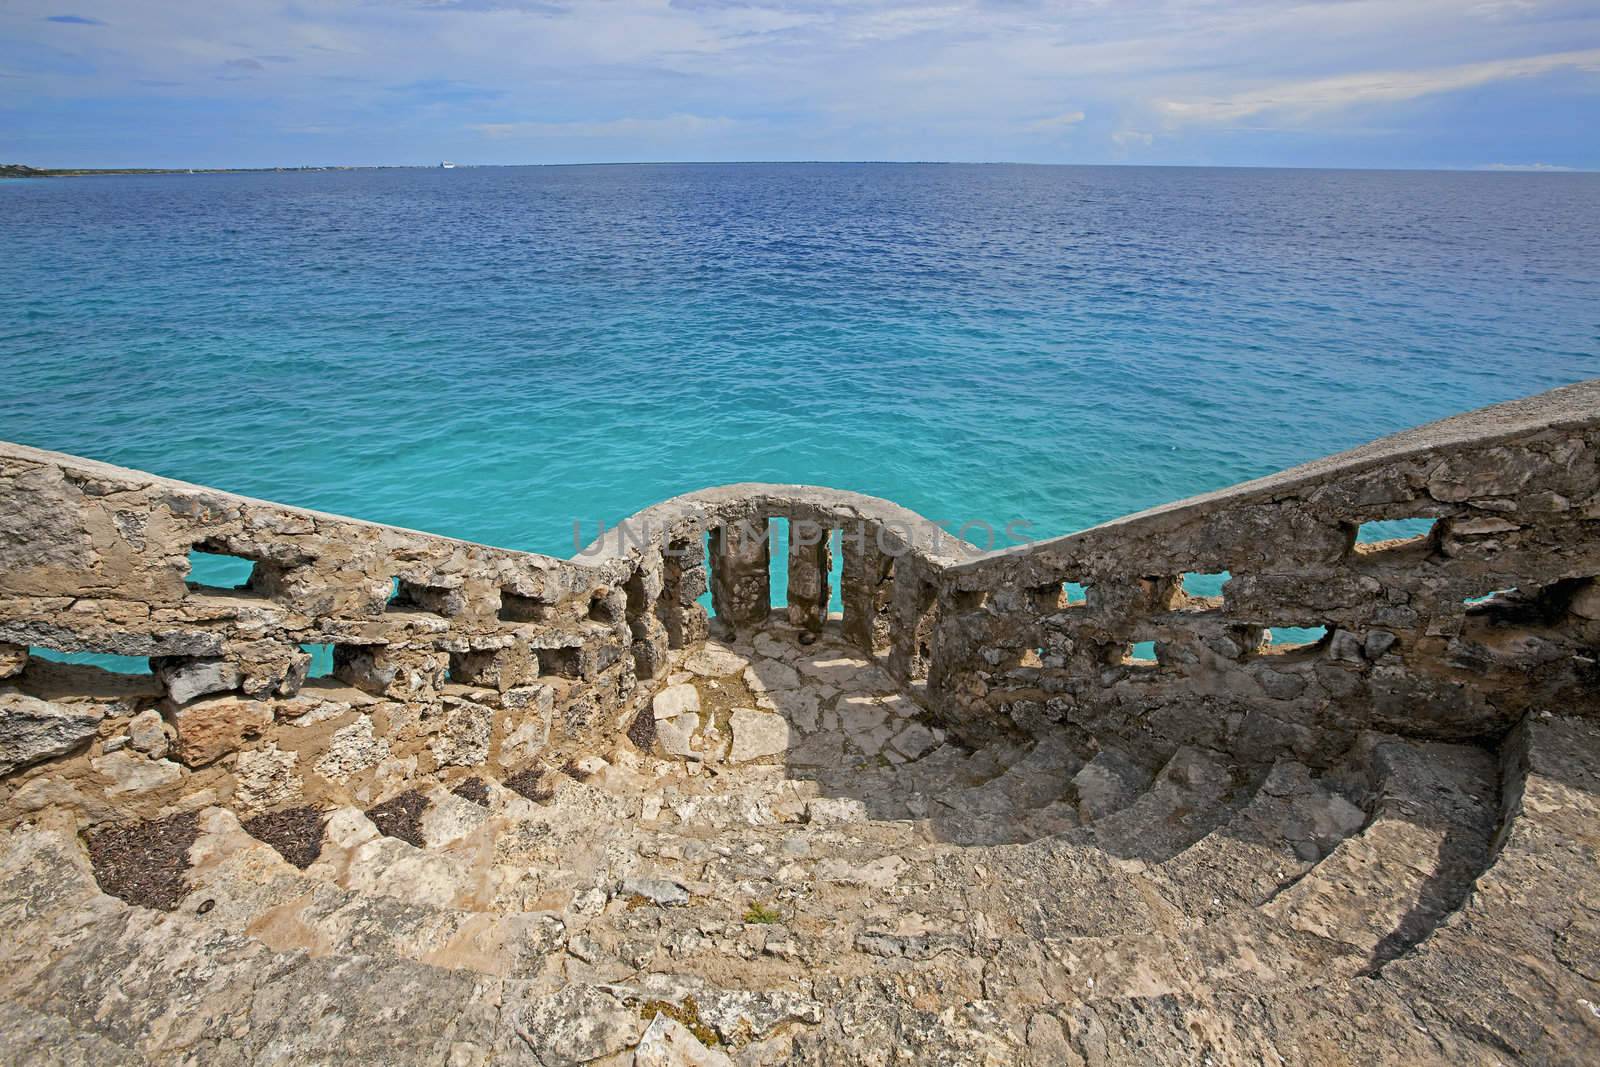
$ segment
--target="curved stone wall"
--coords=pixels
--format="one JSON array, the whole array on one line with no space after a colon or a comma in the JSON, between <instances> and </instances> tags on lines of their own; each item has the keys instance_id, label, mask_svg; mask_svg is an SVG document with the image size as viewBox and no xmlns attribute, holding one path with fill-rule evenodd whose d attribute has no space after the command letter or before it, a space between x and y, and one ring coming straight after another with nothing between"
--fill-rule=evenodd
<instances>
[{"instance_id":1,"label":"curved stone wall","mask_svg":"<svg viewBox=\"0 0 1600 1067\"><path fill-rule=\"evenodd\" d=\"M739 485L693 493L644 510L569 560L494 548L272 504L22 446L0 446L0 759L6 819L50 804L164 810L195 796L259 810L299 799L370 802L415 778L461 777L480 765L504 771L614 745L660 686L670 649L697 646L713 624L746 631L770 614L770 522L778 517L818 535L789 537L787 621L806 631L836 624L946 725L974 740L1000 732L1076 729L1160 751L1201 743L1253 760L1289 754L1314 762L1344 750L1363 727L1445 739L1500 735L1530 708L1594 711L1600 691L1600 380L1448 420L1273 476L1046 542L982 554L921 517L880 499L810 486ZM237 556L253 566L244 588L210 590L187 581L191 550ZM153 674L128 677L29 656L34 648L150 657ZM1363 522L1428 519L1430 532L1403 542L1358 542ZM840 533L843 617L830 621L826 530ZM1326 627L1320 641L1287 649L1263 639L1278 627ZM1186 594L1185 574L1229 575L1220 598ZM313 645L333 646L333 677L305 678ZM1131 655L1141 642L1153 642L1152 660Z\"/></svg>"},{"instance_id":2,"label":"curved stone wall","mask_svg":"<svg viewBox=\"0 0 1600 1067\"><path fill-rule=\"evenodd\" d=\"M1600 707L1600 588L1600 382L1591 381L1426 426L1260 480L1135 515L1084 532L959 564L947 572L933 679L941 710L954 723L979 725L1003 716L1026 728L1057 721L1162 747L1195 742L1260 760L1288 754L1315 762L1345 749L1363 727L1447 739L1500 736L1527 710ZM1400 541L1358 542L1363 523L1426 519L1428 531ZM1324 628L1316 643L1282 648L1263 639L1274 628ZM1185 593L1186 574L1229 574L1219 598ZM1083 603L1069 603L1061 588L1068 581L1085 587ZM1154 642L1154 663L1128 654L1139 642Z\"/></svg>"}]
</instances>

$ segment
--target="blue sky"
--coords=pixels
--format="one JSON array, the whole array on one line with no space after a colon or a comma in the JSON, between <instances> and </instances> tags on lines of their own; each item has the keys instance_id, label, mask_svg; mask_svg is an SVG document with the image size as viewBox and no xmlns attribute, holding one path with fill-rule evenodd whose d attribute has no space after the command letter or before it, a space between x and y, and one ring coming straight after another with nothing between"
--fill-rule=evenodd
<instances>
[{"instance_id":1,"label":"blue sky","mask_svg":"<svg viewBox=\"0 0 1600 1067\"><path fill-rule=\"evenodd\" d=\"M0 9L0 159L44 166L255 166L304 163L530 163L639 160L864 159L1323 166L1600 169L1600 4L1592 0L551 0L300 0L289 4L214 0L8 0Z\"/></svg>"}]
</instances>

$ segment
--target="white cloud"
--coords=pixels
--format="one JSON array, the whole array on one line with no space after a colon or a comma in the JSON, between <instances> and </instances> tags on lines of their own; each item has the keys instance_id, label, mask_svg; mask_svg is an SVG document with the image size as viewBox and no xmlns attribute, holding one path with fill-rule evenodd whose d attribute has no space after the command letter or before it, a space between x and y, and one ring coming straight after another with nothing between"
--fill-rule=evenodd
<instances>
[{"instance_id":1,"label":"white cloud","mask_svg":"<svg viewBox=\"0 0 1600 1067\"><path fill-rule=\"evenodd\" d=\"M609 120L552 122L542 121L473 124L467 127L492 139L531 139L555 137L602 138L606 137L647 138L687 137L728 131L744 124L738 120L726 117L708 117L689 114L676 114L657 118L623 117Z\"/></svg>"},{"instance_id":2,"label":"white cloud","mask_svg":"<svg viewBox=\"0 0 1600 1067\"><path fill-rule=\"evenodd\" d=\"M1304 81L1282 83L1220 97L1192 99L1165 99L1157 102L1157 109L1173 122L1227 122L1266 112L1305 116L1364 104L1397 102L1439 93L1452 92L1510 79L1532 77L1566 69L1600 71L1600 48L1429 69L1358 73Z\"/></svg>"},{"instance_id":3,"label":"white cloud","mask_svg":"<svg viewBox=\"0 0 1600 1067\"><path fill-rule=\"evenodd\" d=\"M1050 117L1037 120L1028 123L1026 128L1031 131L1041 133L1059 133L1067 131L1083 121L1086 115L1082 110L1077 110Z\"/></svg>"},{"instance_id":4,"label":"white cloud","mask_svg":"<svg viewBox=\"0 0 1600 1067\"><path fill-rule=\"evenodd\" d=\"M1121 148L1127 148L1131 146L1150 146L1154 140L1153 135L1147 132L1129 129L1117 130L1111 134L1111 140Z\"/></svg>"},{"instance_id":5,"label":"white cloud","mask_svg":"<svg viewBox=\"0 0 1600 1067\"><path fill-rule=\"evenodd\" d=\"M1577 168L1547 163L1540 162L1523 164L1503 163L1494 163L1482 165L1476 169L1489 171L1526 172L1572 172Z\"/></svg>"}]
</instances>

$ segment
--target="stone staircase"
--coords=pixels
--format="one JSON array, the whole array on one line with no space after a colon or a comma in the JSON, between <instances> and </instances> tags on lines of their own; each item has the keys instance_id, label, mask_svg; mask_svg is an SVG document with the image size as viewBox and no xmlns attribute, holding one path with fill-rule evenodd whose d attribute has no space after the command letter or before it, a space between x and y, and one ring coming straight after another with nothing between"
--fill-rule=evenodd
<instances>
[{"instance_id":1,"label":"stone staircase","mask_svg":"<svg viewBox=\"0 0 1600 1067\"><path fill-rule=\"evenodd\" d=\"M484 779L419 788L412 824L385 835L379 809L326 810L318 855L300 868L217 805L168 817L193 820L180 899L170 912L127 903L103 892L75 821L51 811L13 829L0 850L0 1024L17 1063L221 1062L913 1064L1584 1062L1600 1044L1600 728L1586 721L1531 715L1496 750L1367 733L1332 767L1235 765L1222 753L1180 746L1156 766L1067 730L968 751L943 734L879 669L827 634L809 645L777 625L745 644L714 644L680 656L654 705L655 737L546 771L537 790Z\"/></svg>"}]
</instances>

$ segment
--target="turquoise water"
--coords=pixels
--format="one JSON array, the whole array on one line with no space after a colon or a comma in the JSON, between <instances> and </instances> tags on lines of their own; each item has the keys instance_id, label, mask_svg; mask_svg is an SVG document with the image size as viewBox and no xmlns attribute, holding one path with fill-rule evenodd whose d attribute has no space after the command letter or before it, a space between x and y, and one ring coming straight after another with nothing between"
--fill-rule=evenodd
<instances>
[{"instance_id":1,"label":"turquoise water","mask_svg":"<svg viewBox=\"0 0 1600 1067\"><path fill-rule=\"evenodd\" d=\"M865 491L954 523L1028 521L1044 537L1282 468L1413 424L1600 373L1600 175L878 165L712 165L416 170L90 178L0 182L0 437L282 501L513 547L568 555L597 528L674 493L742 479L818 483Z\"/></svg>"}]
</instances>

